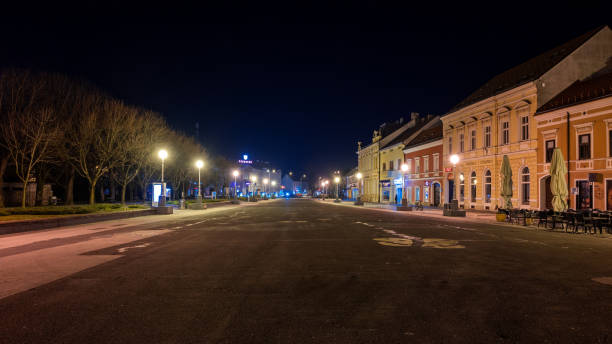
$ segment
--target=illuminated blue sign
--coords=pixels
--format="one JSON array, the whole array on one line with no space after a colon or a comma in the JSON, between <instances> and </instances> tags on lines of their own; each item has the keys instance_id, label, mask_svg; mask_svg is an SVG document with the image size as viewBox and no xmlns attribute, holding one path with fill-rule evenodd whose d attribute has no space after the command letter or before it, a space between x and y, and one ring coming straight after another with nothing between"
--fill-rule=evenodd
<instances>
[{"instance_id":1,"label":"illuminated blue sign","mask_svg":"<svg viewBox=\"0 0 612 344\"><path fill-rule=\"evenodd\" d=\"M248 160L248 155L244 154L243 156L243 160Z\"/></svg>"}]
</instances>

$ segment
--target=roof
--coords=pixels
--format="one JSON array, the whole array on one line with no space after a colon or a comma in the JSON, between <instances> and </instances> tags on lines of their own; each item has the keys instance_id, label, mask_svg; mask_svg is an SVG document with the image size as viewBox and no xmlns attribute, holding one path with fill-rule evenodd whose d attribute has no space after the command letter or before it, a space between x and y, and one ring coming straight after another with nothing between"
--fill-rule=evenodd
<instances>
[{"instance_id":1,"label":"roof","mask_svg":"<svg viewBox=\"0 0 612 344\"><path fill-rule=\"evenodd\" d=\"M593 100L612 96L612 71L608 70L607 72L598 75L584 80L575 82L556 96L542 106L536 111L536 115L539 114L557 109L563 108Z\"/></svg>"},{"instance_id":2,"label":"roof","mask_svg":"<svg viewBox=\"0 0 612 344\"><path fill-rule=\"evenodd\" d=\"M409 143L405 148L409 148L414 147L439 140L443 138L443 130L442 121L438 120L433 126L427 129L422 132Z\"/></svg>"},{"instance_id":3,"label":"roof","mask_svg":"<svg viewBox=\"0 0 612 344\"><path fill-rule=\"evenodd\" d=\"M402 143L408 138L418 131L425 125L429 122L429 117L424 115L420 115L416 118L416 122L414 126L407 129L392 140L379 149L382 149L396 145Z\"/></svg>"},{"instance_id":4,"label":"roof","mask_svg":"<svg viewBox=\"0 0 612 344\"><path fill-rule=\"evenodd\" d=\"M504 92L508 90L537 79L564 59L598 32L606 26L601 26L596 29L588 32L568 42L535 57L494 77L450 110L449 113L457 111L465 107L487 98Z\"/></svg>"}]
</instances>

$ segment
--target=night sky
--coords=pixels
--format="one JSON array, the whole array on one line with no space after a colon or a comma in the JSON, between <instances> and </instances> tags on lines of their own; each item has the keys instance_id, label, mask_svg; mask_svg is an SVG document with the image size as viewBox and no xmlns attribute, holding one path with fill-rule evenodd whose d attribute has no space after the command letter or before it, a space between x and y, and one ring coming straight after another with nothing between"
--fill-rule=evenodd
<instances>
[{"instance_id":1,"label":"night sky","mask_svg":"<svg viewBox=\"0 0 612 344\"><path fill-rule=\"evenodd\" d=\"M162 112L172 127L190 134L195 133L195 123L200 122L200 141L211 152L236 160L245 152L253 159L266 160L283 169L320 176L337 169L356 167L356 141L369 142L373 130L384 122L409 117L410 112L442 114L494 75L598 26L612 23L611 11L603 3L572 2L572 8L557 2L546 5L507 3L505 9L517 5L516 11L503 13L491 6L491 12L483 12L482 8L446 7L437 2L430 8L416 8L407 3L402 7L353 2L335 6L311 3L301 6L288 2L283 5L249 7L239 3L223 2L222 7L191 8L166 2L164 8L122 6L102 2L78 7L5 10L0 24L3 32L0 62L2 67L21 67L62 73L86 79L126 102Z\"/></svg>"}]
</instances>

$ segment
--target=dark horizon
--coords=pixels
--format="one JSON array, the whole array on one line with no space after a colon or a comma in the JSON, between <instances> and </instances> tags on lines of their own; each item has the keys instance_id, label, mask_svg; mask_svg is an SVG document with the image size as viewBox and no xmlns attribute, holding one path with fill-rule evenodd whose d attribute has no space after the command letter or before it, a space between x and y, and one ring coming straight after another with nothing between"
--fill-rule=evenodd
<instances>
[{"instance_id":1,"label":"dark horizon","mask_svg":"<svg viewBox=\"0 0 612 344\"><path fill-rule=\"evenodd\" d=\"M606 6L601 2L595 11L592 6L582 15L580 9L554 16L545 6L533 10L529 17L539 20L501 20L488 22L478 20L493 15L482 11L433 13L433 9L364 5L351 8L307 7L279 8L265 12L262 8L246 9L239 13L230 8L212 8L165 15L142 13L134 15L111 8L109 15L89 8L82 13L64 11L62 18L44 14L30 16L28 21L15 17L3 23L10 32L0 63L2 67L17 67L61 73L87 80L126 102L163 113L171 126L188 134L195 134L196 121L200 126L200 141L210 151L236 161L244 153L253 159L268 161L279 168L307 174L315 178L335 170L347 170L357 165L357 141L370 142L372 132L382 123L409 117L411 112L442 115L490 78L537 55L599 26L610 23Z\"/></svg>"}]
</instances>

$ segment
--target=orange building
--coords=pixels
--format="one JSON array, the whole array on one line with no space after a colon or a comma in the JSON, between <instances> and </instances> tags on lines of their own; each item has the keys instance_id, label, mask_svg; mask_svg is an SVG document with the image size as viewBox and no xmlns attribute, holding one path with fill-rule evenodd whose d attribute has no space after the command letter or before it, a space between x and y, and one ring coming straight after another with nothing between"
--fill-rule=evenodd
<instances>
[{"instance_id":1,"label":"orange building","mask_svg":"<svg viewBox=\"0 0 612 344\"><path fill-rule=\"evenodd\" d=\"M540 209L551 209L552 195L550 191L550 161L554 147L560 148L568 165L569 208L578 210L589 208L593 209L612 210L612 71L609 70L573 84L538 109L535 115L537 126L538 144L537 163Z\"/></svg>"},{"instance_id":2,"label":"orange building","mask_svg":"<svg viewBox=\"0 0 612 344\"><path fill-rule=\"evenodd\" d=\"M443 155L443 136L442 123L437 117L434 123L428 128L423 130L413 139L407 142L403 150L405 163L409 166L405 176L406 199L410 205L420 201L423 205L441 207L443 203L443 189L444 174L442 171L443 164L440 160Z\"/></svg>"}]
</instances>

